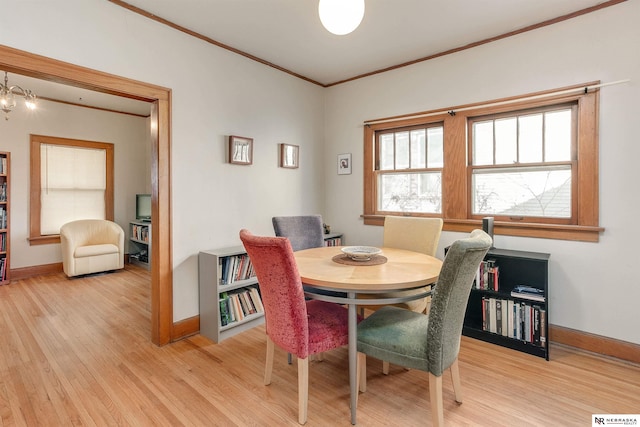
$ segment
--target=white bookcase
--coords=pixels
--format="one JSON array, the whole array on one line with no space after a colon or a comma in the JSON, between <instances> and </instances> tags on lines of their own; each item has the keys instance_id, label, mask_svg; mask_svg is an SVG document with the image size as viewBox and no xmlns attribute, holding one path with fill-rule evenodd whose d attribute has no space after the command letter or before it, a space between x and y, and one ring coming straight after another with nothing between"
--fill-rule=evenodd
<instances>
[{"instance_id":1,"label":"white bookcase","mask_svg":"<svg viewBox=\"0 0 640 427\"><path fill-rule=\"evenodd\" d=\"M217 343L232 336L264 323L264 313L258 291L258 280L252 273L249 258L243 246L225 248L203 251L199 252L199 292L200 334L212 340ZM233 306L239 308L233 304L240 304L244 300L248 307L252 305L257 309L252 313L244 311L232 319L230 313L226 318L230 323L224 324L225 311Z\"/></svg>"}]
</instances>

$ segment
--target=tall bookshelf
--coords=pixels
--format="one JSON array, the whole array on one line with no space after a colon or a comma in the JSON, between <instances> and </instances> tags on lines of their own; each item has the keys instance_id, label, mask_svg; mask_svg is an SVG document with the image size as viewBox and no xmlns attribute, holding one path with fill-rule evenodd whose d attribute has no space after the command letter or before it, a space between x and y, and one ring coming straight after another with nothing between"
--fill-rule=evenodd
<instances>
[{"instance_id":1,"label":"tall bookshelf","mask_svg":"<svg viewBox=\"0 0 640 427\"><path fill-rule=\"evenodd\" d=\"M151 256L151 250L152 228L150 222L140 221L131 221L129 224L129 262L140 266L150 270Z\"/></svg>"},{"instance_id":2,"label":"tall bookshelf","mask_svg":"<svg viewBox=\"0 0 640 427\"><path fill-rule=\"evenodd\" d=\"M549 339L548 262L550 255L546 253L528 252L493 248L486 255L472 287L466 311L462 334L478 339L544 358L549 361ZM514 290L519 286L533 287L534 293L519 293Z\"/></svg>"},{"instance_id":3,"label":"tall bookshelf","mask_svg":"<svg viewBox=\"0 0 640 427\"><path fill-rule=\"evenodd\" d=\"M0 152L0 285L10 284L10 152Z\"/></svg>"},{"instance_id":4,"label":"tall bookshelf","mask_svg":"<svg viewBox=\"0 0 640 427\"><path fill-rule=\"evenodd\" d=\"M199 268L199 294L200 334L212 340L217 343L232 336L264 323L264 312L259 293L258 282L253 270L248 256L243 246L237 246L212 250L201 251L198 258Z\"/></svg>"}]
</instances>

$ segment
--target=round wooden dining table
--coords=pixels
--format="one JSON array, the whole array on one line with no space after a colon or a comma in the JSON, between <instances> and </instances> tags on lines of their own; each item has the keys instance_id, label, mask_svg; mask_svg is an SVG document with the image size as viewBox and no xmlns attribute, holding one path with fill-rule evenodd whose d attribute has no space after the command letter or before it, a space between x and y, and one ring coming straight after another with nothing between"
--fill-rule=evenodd
<instances>
[{"instance_id":1,"label":"round wooden dining table","mask_svg":"<svg viewBox=\"0 0 640 427\"><path fill-rule=\"evenodd\" d=\"M356 382L357 336L357 305L385 305L427 297L431 292L418 293L414 291L436 282L443 262L435 257L420 253L401 249L382 247L380 254L367 261L352 261L341 252L342 246L335 246L308 249L294 252L306 297L348 305L349 338L348 342L351 424L356 425L356 401L358 390ZM393 297L386 296L389 292L393 292ZM357 298L364 294L366 298Z\"/></svg>"}]
</instances>

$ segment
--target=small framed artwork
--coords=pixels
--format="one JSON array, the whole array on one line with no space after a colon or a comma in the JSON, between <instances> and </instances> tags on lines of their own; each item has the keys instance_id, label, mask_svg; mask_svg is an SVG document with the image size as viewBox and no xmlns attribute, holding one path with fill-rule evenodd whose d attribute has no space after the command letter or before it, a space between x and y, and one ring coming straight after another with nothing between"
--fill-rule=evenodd
<instances>
[{"instance_id":1,"label":"small framed artwork","mask_svg":"<svg viewBox=\"0 0 640 427\"><path fill-rule=\"evenodd\" d=\"M249 138L231 135L229 138L229 163L243 165L251 165L253 158L253 139Z\"/></svg>"},{"instance_id":2,"label":"small framed artwork","mask_svg":"<svg viewBox=\"0 0 640 427\"><path fill-rule=\"evenodd\" d=\"M339 175L350 174L351 174L351 153L347 153L343 154L339 154L337 157L337 170Z\"/></svg>"},{"instance_id":3,"label":"small framed artwork","mask_svg":"<svg viewBox=\"0 0 640 427\"><path fill-rule=\"evenodd\" d=\"M295 145L285 144L280 144L280 167L285 168L290 168L294 169L299 167L299 146Z\"/></svg>"}]
</instances>

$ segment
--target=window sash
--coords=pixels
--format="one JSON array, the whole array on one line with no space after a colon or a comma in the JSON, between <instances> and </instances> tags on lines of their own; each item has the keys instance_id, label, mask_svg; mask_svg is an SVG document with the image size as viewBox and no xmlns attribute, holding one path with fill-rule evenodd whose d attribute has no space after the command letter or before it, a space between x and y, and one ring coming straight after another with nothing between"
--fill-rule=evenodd
<instances>
[{"instance_id":1,"label":"window sash","mask_svg":"<svg viewBox=\"0 0 640 427\"><path fill-rule=\"evenodd\" d=\"M471 216L484 216L491 215L497 218L522 221L525 217L531 221L535 218L562 219L566 220L573 218L573 194L572 165L537 166L502 168L476 168L472 170L471 185Z\"/></svg>"},{"instance_id":2,"label":"window sash","mask_svg":"<svg viewBox=\"0 0 640 427\"><path fill-rule=\"evenodd\" d=\"M378 195L377 212L393 212L433 214L440 214L442 210L442 175L440 171L424 171L420 172L408 172L378 173Z\"/></svg>"},{"instance_id":3,"label":"window sash","mask_svg":"<svg viewBox=\"0 0 640 427\"><path fill-rule=\"evenodd\" d=\"M520 111L516 110L494 115L470 118L468 127L471 158L470 164L475 166L490 165L503 165L543 163L575 160L577 128L577 102L573 102Z\"/></svg>"},{"instance_id":4,"label":"window sash","mask_svg":"<svg viewBox=\"0 0 640 427\"><path fill-rule=\"evenodd\" d=\"M59 242L59 229L64 223L78 219L104 219L113 220L113 180L114 144L37 135L31 135L31 148L30 181L31 189L29 222L30 226L29 242L33 245L53 243Z\"/></svg>"},{"instance_id":5,"label":"window sash","mask_svg":"<svg viewBox=\"0 0 640 427\"><path fill-rule=\"evenodd\" d=\"M375 152L376 160L376 170L385 171L435 169L443 167L443 128L442 123L429 123L419 126L401 128L377 132Z\"/></svg>"},{"instance_id":6,"label":"window sash","mask_svg":"<svg viewBox=\"0 0 640 427\"><path fill-rule=\"evenodd\" d=\"M106 150L102 148L91 148L64 146L51 144L41 144L40 148L41 158L41 219L40 230L42 235L54 235L59 234L60 227L66 223L78 219L105 219L106 167Z\"/></svg>"}]
</instances>

